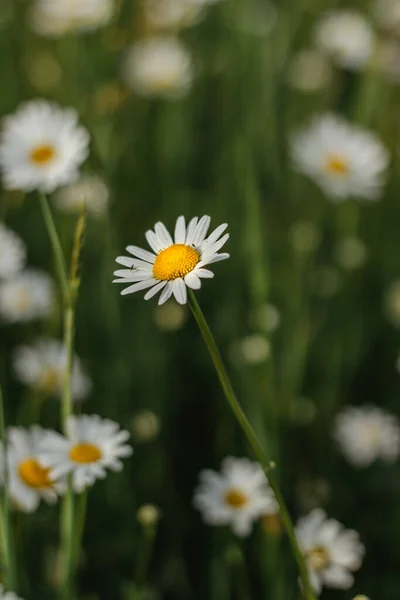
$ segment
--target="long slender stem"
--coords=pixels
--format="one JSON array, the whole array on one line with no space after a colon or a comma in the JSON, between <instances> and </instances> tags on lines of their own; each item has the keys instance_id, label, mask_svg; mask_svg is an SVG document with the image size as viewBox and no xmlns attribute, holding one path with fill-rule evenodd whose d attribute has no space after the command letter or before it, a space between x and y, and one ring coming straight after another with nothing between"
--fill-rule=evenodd
<instances>
[{"instance_id":1,"label":"long slender stem","mask_svg":"<svg viewBox=\"0 0 400 600\"><path fill-rule=\"evenodd\" d=\"M8 479L7 456L7 435L5 426L4 405L4 399L1 384L0 386L0 437L3 443L2 462L1 468L3 472L4 484L1 489L0 494L0 521L2 548L6 570L6 575L7 585L10 590L16 591L16 583L15 556L14 547L11 529L8 493Z\"/></svg>"},{"instance_id":2,"label":"long slender stem","mask_svg":"<svg viewBox=\"0 0 400 600\"><path fill-rule=\"evenodd\" d=\"M206 320L193 292L189 289L189 304L211 357L222 387L229 404L254 453L256 459L262 466L265 472L268 476L269 482L280 508L280 514L282 522L286 530L290 543L293 555L297 563L300 575L302 586L302 590L305 600L315 600L315 595L313 591L309 580L308 571L303 555L299 547L291 520L280 490L275 476L273 472L274 464L267 461L263 451L258 441L253 429L240 405L234 391L221 357L216 343Z\"/></svg>"}]
</instances>

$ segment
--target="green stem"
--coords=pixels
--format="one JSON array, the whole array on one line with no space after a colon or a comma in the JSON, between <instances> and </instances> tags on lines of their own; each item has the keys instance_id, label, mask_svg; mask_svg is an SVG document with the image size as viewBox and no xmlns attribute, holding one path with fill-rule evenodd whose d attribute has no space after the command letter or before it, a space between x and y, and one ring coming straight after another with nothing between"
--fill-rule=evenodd
<instances>
[{"instance_id":1,"label":"green stem","mask_svg":"<svg viewBox=\"0 0 400 600\"><path fill-rule=\"evenodd\" d=\"M11 529L9 504L8 495L8 478L7 455L7 434L5 426L4 407L4 400L1 385L0 386L0 437L3 443L2 464L2 468L4 475L4 484L1 488L0 495L0 520L2 548L6 571L6 576L7 586L11 591L16 591L16 582L15 557L13 541Z\"/></svg>"},{"instance_id":2,"label":"green stem","mask_svg":"<svg viewBox=\"0 0 400 600\"><path fill-rule=\"evenodd\" d=\"M79 564L80 554L84 529L86 514L88 491L86 490L80 494L77 500L76 512L75 519L74 538L73 551L73 561L75 570Z\"/></svg>"},{"instance_id":3,"label":"green stem","mask_svg":"<svg viewBox=\"0 0 400 600\"><path fill-rule=\"evenodd\" d=\"M254 453L256 459L260 463L268 477L269 482L280 508L280 516L287 533L293 554L298 566L302 587L302 592L305 600L315 600L315 595L310 584L308 572L304 557L299 547L291 520L278 485L276 478L273 472L274 464L268 462L260 445L252 427L240 405L234 391L221 357L216 343L201 309L192 290L189 290L189 304L195 319L197 323L210 355L227 400Z\"/></svg>"},{"instance_id":4,"label":"green stem","mask_svg":"<svg viewBox=\"0 0 400 600\"><path fill-rule=\"evenodd\" d=\"M157 531L157 523L144 526L143 531L143 538L139 553L138 554L138 560L135 569L135 583L139 588L140 591L146 583L147 578L151 562L152 554Z\"/></svg>"}]
</instances>

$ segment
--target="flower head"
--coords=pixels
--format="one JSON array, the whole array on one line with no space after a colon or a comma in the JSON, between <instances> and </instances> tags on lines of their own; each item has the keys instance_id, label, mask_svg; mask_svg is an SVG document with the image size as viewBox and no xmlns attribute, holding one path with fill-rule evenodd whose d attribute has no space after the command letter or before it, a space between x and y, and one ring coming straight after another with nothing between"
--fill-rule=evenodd
<instances>
[{"instance_id":1,"label":"flower head","mask_svg":"<svg viewBox=\"0 0 400 600\"><path fill-rule=\"evenodd\" d=\"M50 469L50 475L56 479L71 473L73 489L80 494L86 487L93 485L96 479L106 477L106 468L115 471L120 471L123 465L120 459L130 456L132 452L131 446L126 443L129 438L129 432L120 429L118 424L110 420L101 418L97 415L82 415L80 416L69 416L67 423L67 437L54 432L45 437L41 446L40 458L43 464Z\"/></svg>"},{"instance_id":2,"label":"flower head","mask_svg":"<svg viewBox=\"0 0 400 600\"><path fill-rule=\"evenodd\" d=\"M7 323L24 322L48 316L52 309L55 297L55 288L52 279L44 272L32 269L28 269L7 280L0 284L0 318Z\"/></svg>"},{"instance_id":3,"label":"flower head","mask_svg":"<svg viewBox=\"0 0 400 600\"><path fill-rule=\"evenodd\" d=\"M78 178L79 168L88 155L89 135L86 129L78 125L78 115L74 109L65 109L55 104L42 100L34 100L21 105L15 113L5 118L0 138L0 168L3 174L4 186L9 189L14 189L28 191L39 189L46 192L52 191L59 186L68 184Z\"/></svg>"},{"instance_id":4,"label":"flower head","mask_svg":"<svg viewBox=\"0 0 400 600\"><path fill-rule=\"evenodd\" d=\"M24 243L18 235L1 223L0 224L0 279L12 277L24 267L26 259L26 248Z\"/></svg>"},{"instance_id":5,"label":"flower head","mask_svg":"<svg viewBox=\"0 0 400 600\"><path fill-rule=\"evenodd\" d=\"M358 532L351 530L346 530L341 523L333 519L327 519L324 511L320 509L315 509L306 516L299 519L296 528L296 536L301 550L306 560L312 585L318 594L323 586L341 589L347 589L351 587L354 579L351 572L360 568L365 549L359 538Z\"/></svg>"},{"instance_id":6,"label":"flower head","mask_svg":"<svg viewBox=\"0 0 400 600\"><path fill-rule=\"evenodd\" d=\"M98 177L91 175L82 175L79 180L64 187L59 189L53 197L53 201L58 209L66 213L79 213L84 206L88 213L96 217L103 216L107 209L109 197L109 191L105 183Z\"/></svg>"},{"instance_id":7,"label":"flower head","mask_svg":"<svg viewBox=\"0 0 400 600\"><path fill-rule=\"evenodd\" d=\"M36 0L30 14L30 23L32 28L37 34L48 37L59 37L72 32L84 32L97 29L107 24L111 19L115 10L115 4L114 0L87 0L81 2L74 0L64 0L55 2L54 0Z\"/></svg>"},{"instance_id":8,"label":"flower head","mask_svg":"<svg viewBox=\"0 0 400 600\"><path fill-rule=\"evenodd\" d=\"M148 288L152 288L145 295L146 300L154 296L157 292L162 291L159 300L159 304L163 304L173 295L179 304L185 304L187 300L187 287L198 290L201 286L201 278L212 278L214 274L203 267L230 257L228 253L218 253L229 237L229 233L222 236L228 224L222 224L210 235L206 237L211 221L210 216L204 216L199 219L195 216L186 227L184 216L180 216L176 221L174 241L163 223L159 222L155 224L154 231L150 230L146 232L146 239L153 253L135 246L127 246L127 251L136 258L120 256L115 261L127 268L115 271L114 275L118 277L114 282L131 284L120 293L124 295Z\"/></svg>"},{"instance_id":9,"label":"flower head","mask_svg":"<svg viewBox=\"0 0 400 600\"><path fill-rule=\"evenodd\" d=\"M3 587L0 583L0 600L22 600L21 598L17 596L14 592L10 591L5 592Z\"/></svg>"},{"instance_id":10,"label":"flower head","mask_svg":"<svg viewBox=\"0 0 400 600\"><path fill-rule=\"evenodd\" d=\"M400 453L400 425L397 418L372 405L359 407L346 407L335 419L334 436L343 454L352 465L358 468L363 468L368 466L378 459L388 462L396 461Z\"/></svg>"},{"instance_id":11,"label":"flower head","mask_svg":"<svg viewBox=\"0 0 400 600\"><path fill-rule=\"evenodd\" d=\"M211 470L203 470L199 475L200 482L194 494L194 506L201 511L204 521L211 525L230 525L237 536L247 536L251 531L253 522L263 515L278 513L278 506L265 474L259 463L253 462L246 458L240 458L226 457L222 463L221 474Z\"/></svg>"},{"instance_id":12,"label":"flower head","mask_svg":"<svg viewBox=\"0 0 400 600\"><path fill-rule=\"evenodd\" d=\"M389 162L389 153L378 138L373 133L351 124L339 116L332 114L326 114L316 118L310 125L294 135L292 139L292 157L297 170L304 173L313 179L316 183L332 201L340 201L351 196L373 200L379 196L384 181L383 176Z\"/></svg>"},{"instance_id":13,"label":"flower head","mask_svg":"<svg viewBox=\"0 0 400 600\"><path fill-rule=\"evenodd\" d=\"M143 4L143 8L146 24L155 30L176 30L191 26L199 21L203 13L203 4L197 0L144 0Z\"/></svg>"}]
</instances>

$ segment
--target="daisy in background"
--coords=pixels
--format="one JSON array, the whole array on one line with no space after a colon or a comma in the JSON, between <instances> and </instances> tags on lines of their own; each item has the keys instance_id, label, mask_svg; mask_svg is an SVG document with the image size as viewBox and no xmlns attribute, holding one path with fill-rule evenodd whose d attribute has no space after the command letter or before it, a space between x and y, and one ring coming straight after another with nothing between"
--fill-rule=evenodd
<instances>
[{"instance_id":1,"label":"daisy in background","mask_svg":"<svg viewBox=\"0 0 400 600\"><path fill-rule=\"evenodd\" d=\"M123 63L122 76L127 87L137 94L145 96L158 96L166 98L175 98L183 96L191 86L193 75L193 69L191 56L188 50L177 38L165 36L151 38L136 42L127 50Z\"/></svg>"},{"instance_id":2,"label":"daisy in background","mask_svg":"<svg viewBox=\"0 0 400 600\"><path fill-rule=\"evenodd\" d=\"M61 481L57 481L49 474L49 469L43 466L38 457L38 449L49 431L37 426L33 426L28 429L24 429L20 427L13 427L8 429L7 461L8 465L8 491L11 499L17 507L26 512L32 512L37 509L42 498L49 503L55 503L59 494L65 492L65 484Z\"/></svg>"},{"instance_id":3,"label":"daisy in background","mask_svg":"<svg viewBox=\"0 0 400 600\"><path fill-rule=\"evenodd\" d=\"M338 202L352 196L372 200L378 199L384 183L384 175L389 163L389 153L375 134L349 123L340 116L328 113L315 118L310 125L299 131L292 137L291 144L292 159L297 170L311 177L315 182L332 201Z\"/></svg>"},{"instance_id":4,"label":"daisy in background","mask_svg":"<svg viewBox=\"0 0 400 600\"><path fill-rule=\"evenodd\" d=\"M78 494L86 488L94 484L95 480L105 478L107 469L118 471L122 470L123 465L120 459L129 457L133 451L131 446L126 443L130 436L128 431L121 430L116 422L101 418L97 415L68 416L67 425L67 437L52 431L45 437L41 446L40 457L42 464L49 468L50 475L55 479L71 474L73 488Z\"/></svg>"},{"instance_id":5,"label":"daisy in background","mask_svg":"<svg viewBox=\"0 0 400 600\"><path fill-rule=\"evenodd\" d=\"M0 319L6 323L27 322L36 319L45 318L51 313L55 300L55 286L50 276L44 272L32 269L28 269L18 274L12 278L0 283Z\"/></svg>"},{"instance_id":6,"label":"daisy in background","mask_svg":"<svg viewBox=\"0 0 400 600\"><path fill-rule=\"evenodd\" d=\"M103 180L96 176L92 175L82 175L77 181L56 191L53 197L53 202L56 207L63 212L72 214L81 212L83 206L85 206L87 213L95 217L99 217L104 216L108 208L109 194L108 188Z\"/></svg>"},{"instance_id":7,"label":"daisy in background","mask_svg":"<svg viewBox=\"0 0 400 600\"><path fill-rule=\"evenodd\" d=\"M341 451L346 458L354 467L361 468L367 467L375 461L380 459L386 462L394 462L400 455L400 425L397 418L375 406L368 405L359 407L347 407L336 417L333 435L338 444Z\"/></svg>"},{"instance_id":8,"label":"daisy in background","mask_svg":"<svg viewBox=\"0 0 400 600\"><path fill-rule=\"evenodd\" d=\"M204 14L202 3L196 0L144 0L142 4L145 20L148 27L157 30L177 30L191 26L199 22Z\"/></svg>"},{"instance_id":9,"label":"daisy in background","mask_svg":"<svg viewBox=\"0 0 400 600\"><path fill-rule=\"evenodd\" d=\"M78 178L80 166L88 156L88 149L90 138L87 130L78 124L78 113L72 108L66 109L44 100L34 100L22 104L15 113L5 118L0 136L0 169L2 173L4 186L8 189L30 191L37 189L47 192L51 192L59 186L68 184Z\"/></svg>"},{"instance_id":10,"label":"daisy in background","mask_svg":"<svg viewBox=\"0 0 400 600\"><path fill-rule=\"evenodd\" d=\"M3 587L4 586L0 584L0 600L23 600L18 596L14 593L15 592L9 591L5 592Z\"/></svg>"},{"instance_id":11,"label":"daisy in background","mask_svg":"<svg viewBox=\"0 0 400 600\"><path fill-rule=\"evenodd\" d=\"M173 239L163 223L159 222L155 224L154 231L150 230L146 232L146 239L153 252L148 251L135 246L129 246L125 249L135 258L120 256L115 261L127 268L115 271L114 275L119 278L113 281L117 283L130 284L120 293L123 295L146 289L151 288L145 295L145 301L160 292L159 304L165 303L173 294L178 303L183 304L187 303L187 291L186 286L194 290L201 288L201 278L211 278L215 275L204 267L210 264L229 258L229 253L218 253L229 237L229 233L221 236L228 224L223 224L216 228L210 236L206 237L211 221L210 216L193 217L186 227L184 216L180 216L177 220Z\"/></svg>"},{"instance_id":12,"label":"daisy in background","mask_svg":"<svg viewBox=\"0 0 400 600\"><path fill-rule=\"evenodd\" d=\"M299 519L295 529L296 537L307 563L311 584L317 593L320 593L323 586L340 589L348 589L353 585L354 579L352 572L360 568L365 550L356 531L345 529L341 523L333 519L327 519L325 512L321 509L314 509L306 516Z\"/></svg>"},{"instance_id":13,"label":"daisy in background","mask_svg":"<svg viewBox=\"0 0 400 600\"><path fill-rule=\"evenodd\" d=\"M98 29L108 24L112 18L115 12L115 0L84 0L83 2L74 0L36 0L29 14L31 28L38 34L47 37L58 37L75 32L82 33Z\"/></svg>"},{"instance_id":14,"label":"daisy in background","mask_svg":"<svg viewBox=\"0 0 400 600\"><path fill-rule=\"evenodd\" d=\"M1 223L0 224L0 280L14 276L25 266L26 258L26 248L25 244L19 236L13 231Z\"/></svg>"},{"instance_id":15,"label":"daisy in background","mask_svg":"<svg viewBox=\"0 0 400 600\"><path fill-rule=\"evenodd\" d=\"M243 537L249 535L254 521L265 515L276 514L279 509L274 495L270 487L266 476L260 464L245 458L238 458L228 457L223 460L220 473L210 470L201 471L199 477L200 482L194 494L194 505L202 514L203 520L210 525L230 525L236 535Z\"/></svg>"},{"instance_id":16,"label":"daisy in background","mask_svg":"<svg viewBox=\"0 0 400 600\"><path fill-rule=\"evenodd\" d=\"M16 376L20 382L48 395L61 396L66 366L66 354L64 346L59 340L53 339L39 339L30 346L20 346L15 350L13 358L13 365ZM90 393L91 387L91 382L82 367L79 359L75 354L72 375L72 396L75 401L82 401Z\"/></svg>"},{"instance_id":17,"label":"daisy in background","mask_svg":"<svg viewBox=\"0 0 400 600\"><path fill-rule=\"evenodd\" d=\"M373 7L373 14L378 24L381 28L397 35L400 35L400 0L375 0Z\"/></svg>"},{"instance_id":18,"label":"daisy in background","mask_svg":"<svg viewBox=\"0 0 400 600\"><path fill-rule=\"evenodd\" d=\"M315 28L314 36L316 45L318 49L330 56L338 66L351 70L360 70L368 63L375 49L375 37L372 28L367 20L361 13L350 10L340 10L326 13L319 21Z\"/></svg>"}]
</instances>

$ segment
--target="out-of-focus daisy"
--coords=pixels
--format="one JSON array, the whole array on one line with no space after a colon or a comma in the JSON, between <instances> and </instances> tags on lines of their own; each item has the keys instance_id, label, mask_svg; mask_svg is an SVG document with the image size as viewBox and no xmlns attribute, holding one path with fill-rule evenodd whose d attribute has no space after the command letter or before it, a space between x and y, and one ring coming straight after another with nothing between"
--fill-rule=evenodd
<instances>
[{"instance_id":1,"label":"out-of-focus daisy","mask_svg":"<svg viewBox=\"0 0 400 600\"><path fill-rule=\"evenodd\" d=\"M1 223L0 224L0 279L12 277L24 267L26 259L26 248L24 243L18 235Z\"/></svg>"},{"instance_id":2,"label":"out-of-focus daisy","mask_svg":"<svg viewBox=\"0 0 400 600\"><path fill-rule=\"evenodd\" d=\"M184 306L179 305L171 300L164 305L155 307L154 318L156 324L162 331L169 332L173 332L179 330L183 326L187 319L188 313Z\"/></svg>"},{"instance_id":3,"label":"out-of-focus daisy","mask_svg":"<svg viewBox=\"0 0 400 600\"><path fill-rule=\"evenodd\" d=\"M4 586L0 584L0 600L23 600L18 596L14 593L15 592L9 591L5 592L3 587Z\"/></svg>"},{"instance_id":4,"label":"out-of-focus daisy","mask_svg":"<svg viewBox=\"0 0 400 600\"><path fill-rule=\"evenodd\" d=\"M310 125L301 130L293 136L291 145L293 161L297 170L311 177L316 183L332 201L340 201L351 196L373 200L378 198L384 181L384 174L389 162L389 153L375 134L349 123L339 116L332 114L325 114L314 119Z\"/></svg>"},{"instance_id":5,"label":"out-of-focus daisy","mask_svg":"<svg viewBox=\"0 0 400 600\"><path fill-rule=\"evenodd\" d=\"M384 304L384 308L386 316L391 323L396 327L400 327L400 278L391 282L387 289L385 293Z\"/></svg>"},{"instance_id":6,"label":"out-of-focus daisy","mask_svg":"<svg viewBox=\"0 0 400 600\"><path fill-rule=\"evenodd\" d=\"M318 48L332 57L333 60L340 66L352 70L358 70L364 67L369 60L373 53L375 44L375 37L372 29L366 18L360 13L350 10L340 10L326 13L317 24L315 30L315 42Z\"/></svg>"},{"instance_id":7,"label":"out-of-focus daisy","mask_svg":"<svg viewBox=\"0 0 400 600\"><path fill-rule=\"evenodd\" d=\"M8 466L8 489L10 497L17 507L26 512L32 512L36 510L42 497L48 503L56 502L57 496L65 491L65 484L61 481L56 482L51 476L48 468L44 467L40 461L38 454L40 445L48 432L38 426L33 426L29 429L24 429L20 427L8 429L8 436L7 460Z\"/></svg>"},{"instance_id":8,"label":"out-of-focus daisy","mask_svg":"<svg viewBox=\"0 0 400 600\"><path fill-rule=\"evenodd\" d=\"M33 30L40 35L48 37L58 37L73 32L84 32L97 29L107 24L111 19L115 10L115 4L114 0L86 0L82 2L74 0L65 0L56 2L53 0L36 0L30 13L30 23Z\"/></svg>"},{"instance_id":9,"label":"out-of-focus daisy","mask_svg":"<svg viewBox=\"0 0 400 600\"><path fill-rule=\"evenodd\" d=\"M330 62L324 54L314 49L307 49L299 52L294 56L289 66L287 77L288 84L301 92L310 93L318 91L326 87L330 82L332 78L332 68Z\"/></svg>"},{"instance_id":10,"label":"out-of-focus daisy","mask_svg":"<svg viewBox=\"0 0 400 600\"><path fill-rule=\"evenodd\" d=\"M132 452L132 447L126 443L129 438L129 431L121 430L118 424L110 420L101 418L97 415L83 415L79 416L70 416L67 421L67 438L55 432L49 433L43 441L41 448L40 457L43 464L50 469L51 476L56 479L71 473L73 489L80 494L87 486L92 486L96 479L106 477L106 468L115 471L120 471L123 465L120 459L130 456Z\"/></svg>"},{"instance_id":11,"label":"out-of-focus daisy","mask_svg":"<svg viewBox=\"0 0 400 600\"><path fill-rule=\"evenodd\" d=\"M265 303L260 306L254 311L249 315L249 320L254 326L259 328L263 331L270 333L274 332L279 326L281 320L281 316L279 311L276 306L269 303Z\"/></svg>"},{"instance_id":12,"label":"out-of-focus daisy","mask_svg":"<svg viewBox=\"0 0 400 600\"><path fill-rule=\"evenodd\" d=\"M136 42L129 48L125 56L122 75L127 86L136 93L145 96L178 97L183 96L192 83L193 75L192 59L188 50L176 37L156 37Z\"/></svg>"},{"instance_id":13,"label":"out-of-focus daisy","mask_svg":"<svg viewBox=\"0 0 400 600\"><path fill-rule=\"evenodd\" d=\"M296 253L306 255L316 250L320 243L321 239L321 232L312 221L300 220L293 224L289 231L289 241L293 249Z\"/></svg>"},{"instance_id":14,"label":"out-of-focus daisy","mask_svg":"<svg viewBox=\"0 0 400 600\"><path fill-rule=\"evenodd\" d=\"M354 466L360 468L367 467L377 459L381 459L387 462L392 462L397 459L400 453L400 425L397 418L375 406L363 406L361 407L346 407L336 418L333 435L346 459Z\"/></svg>"},{"instance_id":15,"label":"out-of-focus daisy","mask_svg":"<svg viewBox=\"0 0 400 600\"><path fill-rule=\"evenodd\" d=\"M53 198L53 202L59 210L68 213L79 213L84 205L89 214L96 216L100 216L104 215L107 209L109 197L109 191L103 180L96 176L88 175L82 175L78 181L60 189L56 192Z\"/></svg>"},{"instance_id":16,"label":"out-of-focus daisy","mask_svg":"<svg viewBox=\"0 0 400 600\"><path fill-rule=\"evenodd\" d=\"M52 309L55 298L55 287L51 278L44 272L32 269L28 269L1 283L0 284L0 319L8 323L25 322L45 317L49 315Z\"/></svg>"},{"instance_id":17,"label":"out-of-focus daisy","mask_svg":"<svg viewBox=\"0 0 400 600\"><path fill-rule=\"evenodd\" d=\"M22 383L49 395L61 395L66 366L66 354L64 346L59 340L51 339L40 339L30 346L21 346L16 349L13 359L13 365L18 380ZM88 394L91 388L91 382L83 370L79 359L76 355L74 359L72 377L72 395L74 400L79 401L83 400Z\"/></svg>"},{"instance_id":18,"label":"out-of-focus daisy","mask_svg":"<svg viewBox=\"0 0 400 600\"><path fill-rule=\"evenodd\" d=\"M373 7L373 13L380 27L390 32L400 35L400 0L375 0Z\"/></svg>"},{"instance_id":19,"label":"out-of-focus daisy","mask_svg":"<svg viewBox=\"0 0 400 600\"><path fill-rule=\"evenodd\" d=\"M187 300L187 286L193 290L201 288L201 278L211 278L215 275L204 267L210 264L229 258L229 253L218 253L229 237L229 233L221 236L228 224L223 224L216 228L213 233L206 237L211 221L210 216L194 217L186 227L184 216L180 216L177 220L175 226L174 241L163 223L159 222L155 224L154 231L150 230L146 232L146 239L154 254L135 246L129 246L125 249L136 258L121 256L116 258L116 262L127 268L115 271L114 275L119 278L113 282L127 284L131 284L120 293L124 295L148 288L152 288L145 295L146 301L161 291L159 304L163 304L173 295L179 304L185 304Z\"/></svg>"},{"instance_id":20,"label":"out-of-focus daisy","mask_svg":"<svg viewBox=\"0 0 400 600\"><path fill-rule=\"evenodd\" d=\"M249 536L254 521L264 515L278 513L278 505L261 465L246 458L238 458L228 457L223 460L220 473L210 470L201 471L199 477L200 482L194 494L194 506L199 509L205 522L210 525L230 525L237 536Z\"/></svg>"},{"instance_id":21,"label":"out-of-focus daisy","mask_svg":"<svg viewBox=\"0 0 400 600\"><path fill-rule=\"evenodd\" d=\"M345 529L342 524L333 519L327 519L325 512L321 509L314 509L307 516L300 518L296 526L296 537L306 560L312 585L318 594L323 586L341 589L349 589L353 584L354 579L352 572L360 568L365 550L356 531Z\"/></svg>"},{"instance_id":22,"label":"out-of-focus daisy","mask_svg":"<svg viewBox=\"0 0 400 600\"><path fill-rule=\"evenodd\" d=\"M132 422L132 432L135 443L147 443L155 440L160 432L161 425L159 417L153 412L149 410L142 410L134 415Z\"/></svg>"},{"instance_id":23,"label":"out-of-focus daisy","mask_svg":"<svg viewBox=\"0 0 400 600\"><path fill-rule=\"evenodd\" d=\"M343 268L350 271L361 268L365 263L368 254L366 246L362 240L356 237L346 237L339 241L335 249L336 259L339 265Z\"/></svg>"},{"instance_id":24,"label":"out-of-focus daisy","mask_svg":"<svg viewBox=\"0 0 400 600\"><path fill-rule=\"evenodd\" d=\"M203 8L202 4L196 0L143 0L143 10L146 23L150 28L161 30L178 30L192 25L196 23L201 19L203 12Z\"/></svg>"},{"instance_id":25,"label":"out-of-focus daisy","mask_svg":"<svg viewBox=\"0 0 400 600\"><path fill-rule=\"evenodd\" d=\"M68 184L78 178L79 168L88 155L89 135L86 129L78 124L78 115L74 109L66 109L44 100L34 100L22 104L15 113L5 118L0 138L0 168L2 172L4 185L8 189L12 189L28 191L39 189L47 192L52 191L59 186Z\"/></svg>"},{"instance_id":26,"label":"out-of-focus daisy","mask_svg":"<svg viewBox=\"0 0 400 600\"><path fill-rule=\"evenodd\" d=\"M400 43L395 39L385 39L380 42L375 55L372 66L385 80L392 84L396 85L400 83Z\"/></svg>"},{"instance_id":27,"label":"out-of-focus daisy","mask_svg":"<svg viewBox=\"0 0 400 600\"><path fill-rule=\"evenodd\" d=\"M244 337L233 345L232 350L232 359L240 364L258 365L263 363L270 357L271 351L271 346L269 341L264 335L258 334L254 334Z\"/></svg>"}]
</instances>

